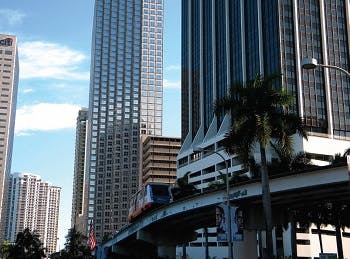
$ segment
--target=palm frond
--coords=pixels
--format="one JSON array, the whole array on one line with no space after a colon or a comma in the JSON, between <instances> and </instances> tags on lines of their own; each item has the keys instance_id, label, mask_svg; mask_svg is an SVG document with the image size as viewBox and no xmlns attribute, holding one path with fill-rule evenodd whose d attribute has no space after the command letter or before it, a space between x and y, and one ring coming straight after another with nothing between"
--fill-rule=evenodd
<instances>
[{"instance_id":1,"label":"palm frond","mask_svg":"<svg viewBox=\"0 0 350 259\"><path fill-rule=\"evenodd\" d=\"M344 157L348 155L350 155L350 148L349 148L347 149L346 149L343 155Z\"/></svg>"}]
</instances>

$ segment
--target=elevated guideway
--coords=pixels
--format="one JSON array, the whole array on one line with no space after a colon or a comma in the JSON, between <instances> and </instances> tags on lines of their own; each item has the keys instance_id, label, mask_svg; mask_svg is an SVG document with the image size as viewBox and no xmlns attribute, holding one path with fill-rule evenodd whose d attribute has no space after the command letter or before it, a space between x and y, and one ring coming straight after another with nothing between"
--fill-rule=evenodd
<instances>
[{"instance_id":1,"label":"elevated guideway","mask_svg":"<svg viewBox=\"0 0 350 259\"><path fill-rule=\"evenodd\" d=\"M112 252L119 254L132 255L138 258L150 258L154 256L167 256L175 259L175 246L196 239L195 230L204 227L211 227L215 225L215 206L226 201L226 189L209 192L198 194L157 209L143 216L117 233L114 237L99 249L98 258L106 258L107 254ZM304 206L309 206L320 201L339 201L350 202L349 174L346 165L334 167L324 167L302 172L275 176L270 178L270 186L274 224L287 220L283 212L285 208L296 208ZM230 187L229 197L231 204L243 207L246 215L245 231L264 229L261 196L262 194L260 180L251 180ZM240 249L236 249L236 253L244 259L256 242L255 238L249 240L239 243ZM247 233L247 237L252 236Z\"/></svg>"}]
</instances>

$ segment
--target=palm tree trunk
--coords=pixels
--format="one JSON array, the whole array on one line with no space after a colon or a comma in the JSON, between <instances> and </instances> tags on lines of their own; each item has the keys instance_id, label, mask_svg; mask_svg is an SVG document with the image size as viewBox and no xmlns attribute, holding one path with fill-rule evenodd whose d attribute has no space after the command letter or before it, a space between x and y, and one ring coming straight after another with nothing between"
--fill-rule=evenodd
<instances>
[{"instance_id":1,"label":"palm tree trunk","mask_svg":"<svg viewBox=\"0 0 350 259\"><path fill-rule=\"evenodd\" d=\"M271 198L269 184L269 178L266 163L266 151L264 147L263 147L260 142L261 165L261 172L262 192L262 196L264 213L265 217L266 227L266 242L267 254L267 258L273 258L273 250L272 229L272 217Z\"/></svg>"},{"instance_id":2,"label":"palm tree trunk","mask_svg":"<svg viewBox=\"0 0 350 259\"><path fill-rule=\"evenodd\" d=\"M320 223L315 224L317 225L318 234L320 247L321 253L323 253L323 247L322 240L322 236L320 227Z\"/></svg>"},{"instance_id":3,"label":"palm tree trunk","mask_svg":"<svg viewBox=\"0 0 350 259\"><path fill-rule=\"evenodd\" d=\"M336 237L337 245L338 259L342 259L344 258L343 251L342 242L342 238L340 226L338 223L336 226Z\"/></svg>"}]
</instances>

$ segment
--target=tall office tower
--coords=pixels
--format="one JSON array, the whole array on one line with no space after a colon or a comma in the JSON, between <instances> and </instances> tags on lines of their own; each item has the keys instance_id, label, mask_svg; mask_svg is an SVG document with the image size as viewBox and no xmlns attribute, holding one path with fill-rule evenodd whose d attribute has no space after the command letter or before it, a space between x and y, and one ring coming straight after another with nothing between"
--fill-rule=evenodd
<instances>
[{"instance_id":1,"label":"tall office tower","mask_svg":"<svg viewBox=\"0 0 350 259\"><path fill-rule=\"evenodd\" d=\"M121 225L126 224L130 197L137 191L139 158L140 134L161 135L162 131L162 78L163 18L163 0L96 0L93 30L92 58L90 92L88 132L88 162L89 184L88 221L94 220L96 237L98 241L120 229Z\"/></svg>"},{"instance_id":2,"label":"tall office tower","mask_svg":"<svg viewBox=\"0 0 350 259\"><path fill-rule=\"evenodd\" d=\"M141 163L139 179L139 186L152 182L172 184L176 181L176 158L179 152L181 145L181 140L180 138L161 136L142 136L142 145L140 157L142 158Z\"/></svg>"},{"instance_id":3,"label":"tall office tower","mask_svg":"<svg viewBox=\"0 0 350 259\"><path fill-rule=\"evenodd\" d=\"M328 164L328 159L336 153L343 153L350 145L350 82L344 73L334 69L318 69L311 71L301 69L301 61L307 57L316 58L319 63L338 66L350 70L350 9L348 0L280 0L276 1L250 0L182 0L182 134L183 144L178 159L178 178L190 171L189 180L202 189L207 188L211 181L218 180L218 171L224 166L224 158L228 163L230 173L241 169L241 165L235 157L227 156L222 147L222 140L230 125L230 115L216 117L213 112L213 104L215 100L224 96L232 82L253 79L257 73L268 75L274 72L282 73L281 84L296 96L292 110L304 119L310 135L309 140L295 139L295 151L304 151L320 164ZM225 157L221 159L217 154L207 151L205 157L195 151L198 147L219 152Z\"/></svg>"},{"instance_id":4,"label":"tall office tower","mask_svg":"<svg viewBox=\"0 0 350 259\"><path fill-rule=\"evenodd\" d=\"M28 173L16 173L11 175L9 182L8 197L8 207L6 220L5 239L15 242L17 233L23 231L26 227L40 235L39 237L43 244L47 249L47 254L50 255L56 251L60 197L60 187L51 186L53 184L41 180L40 176Z\"/></svg>"},{"instance_id":5,"label":"tall office tower","mask_svg":"<svg viewBox=\"0 0 350 259\"><path fill-rule=\"evenodd\" d=\"M215 100L224 96L232 82L253 79L257 73L267 75L276 72L282 73L282 85L295 95L293 110L304 119L310 136L308 141L299 139L296 142L296 149L305 151L313 158L324 164L336 153L343 153L350 145L350 86L349 77L335 69L303 70L300 62L307 57L315 57L320 64L334 65L349 70L350 66L350 13L349 1L339 0L290 1L286 0L272 1L251 0L247 1L231 1L219 0L215 2L208 0L183 0L182 12L182 137L184 142L178 159L180 176L187 171L192 171L191 163L196 157L192 148L199 147L207 149L220 149L222 139L230 124L229 116L216 117L213 112L213 104ZM237 162L231 161L234 167ZM324 150L321 146L327 146Z\"/></svg>"},{"instance_id":6,"label":"tall office tower","mask_svg":"<svg viewBox=\"0 0 350 259\"><path fill-rule=\"evenodd\" d=\"M17 48L17 40L15 36L6 35L0 34L0 88L1 86L0 95L0 242L3 240L4 236L3 237L5 223L6 211L6 190L11 167L12 153L13 141L15 118L17 95L18 82L19 68Z\"/></svg>"},{"instance_id":7,"label":"tall office tower","mask_svg":"<svg viewBox=\"0 0 350 259\"><path fill-rule=\"evenodd\" d=\"M86 213L87 199L87 184L86 161L86 152L87 130L87 122L88 112L87 108L82 108L78 114L76 128L75 156L74 169L73 193L72 202L71 227L75 226L76 230L80 232L85 234L87 227L87 217Z\"/></svg>"}]
</instances>

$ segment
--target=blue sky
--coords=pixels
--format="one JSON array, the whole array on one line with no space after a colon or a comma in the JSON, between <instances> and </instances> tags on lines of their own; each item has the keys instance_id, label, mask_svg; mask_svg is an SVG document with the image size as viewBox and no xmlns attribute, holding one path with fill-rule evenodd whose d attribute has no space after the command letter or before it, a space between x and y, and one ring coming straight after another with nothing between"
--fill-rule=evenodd
<instances>
[{"instance_id":1,"label":"blue sky","mask_svg":"<svg viewBox=\"0 0 350 259\"><path fill-rule=\"evenodd\" d=\"M29 1L17 0L2 2L0 9L1 20L0 27L0 33L18 36L18 44L20 63L20 76L17 103L17 114L12 166L12 172L29 172L40 175L42 179L62 188L59 225L59 243L61 249L65 241L64 237L70 227L72 189L74 158L75 128L77 113L80 107L88 105L89 77L93 14L94 0L88 0L33 0ZM180 136L181 117L180 102L180 42L181 38L180 25L181 5L180 0L165 0L164 59L164 90L163 135L172 136Z\"/></svg>"}]
</instances>

